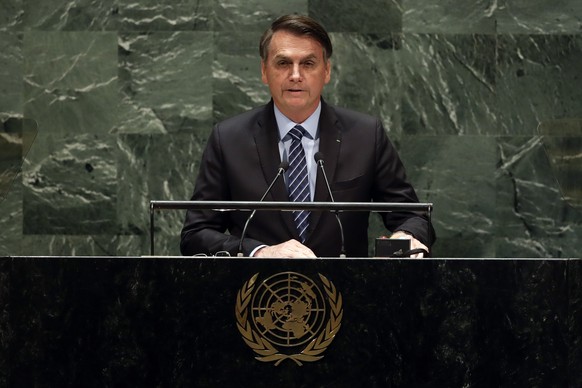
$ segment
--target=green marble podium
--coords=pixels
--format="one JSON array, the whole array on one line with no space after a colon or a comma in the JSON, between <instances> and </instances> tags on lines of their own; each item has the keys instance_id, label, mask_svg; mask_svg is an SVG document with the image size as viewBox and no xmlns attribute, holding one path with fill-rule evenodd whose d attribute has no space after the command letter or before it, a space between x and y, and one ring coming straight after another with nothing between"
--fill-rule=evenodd
<instances>
[{"instance_id":1,"label":"green marble podium","mask_svg":"<svg viewBox=\"0 0 582 388\"><path fill-rule=\"evenodd\" d=\"M445 387L537 386L542 387L577 387L582 385L582 261L577 259L339 259L299 260L230 258L135 257L0 257L0 386L79 387L132 386L211 387ZM283 357L270 360L250 345L266 345L258 338L267 338L267 325L283 327L292 323L301 322L308 336L319 339L320 360L290 357L306 350L309 342L289 347L272 345ZM278 291L297 279L292 288L304 290L293 299L310 303L301 305L276 307ZM254 334L246 342L241 327L247 325ZM319 327L308 315L321 314ZM318 328L330 326L335 331L330 334ZM257 303L263 303L265 310L252 310ZM302 335L290 326L296 338Z\"/></svg>"}]
</instances>

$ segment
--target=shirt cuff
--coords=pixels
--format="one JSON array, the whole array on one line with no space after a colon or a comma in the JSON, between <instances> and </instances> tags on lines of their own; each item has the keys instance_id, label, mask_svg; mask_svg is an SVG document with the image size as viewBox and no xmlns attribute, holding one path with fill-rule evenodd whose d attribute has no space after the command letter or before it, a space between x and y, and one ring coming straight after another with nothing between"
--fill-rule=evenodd
<instances>
[{"instance_id":1,"label":"shirt cuff","mask_svg":"<svg viewBox=\"0 0 582 388\"><path fill-rule=\"evenodd\" d=\"M262 249L263 248L269 246L264 244L262 245L260 245L253 249L250 254L249 257L254 257L254 256L258 250Z\"/></svg>"}]
</instances>

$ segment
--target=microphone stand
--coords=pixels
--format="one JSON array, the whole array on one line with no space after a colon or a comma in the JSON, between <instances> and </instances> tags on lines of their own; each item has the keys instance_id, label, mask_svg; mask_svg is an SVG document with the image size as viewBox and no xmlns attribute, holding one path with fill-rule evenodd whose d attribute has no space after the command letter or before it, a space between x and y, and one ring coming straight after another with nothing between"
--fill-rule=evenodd
<instances>
[{"instance_id":1,"label":"microphone stand","mask_svg":"<svg viewBox=\"0 0 582 388\"><path fill-rule=\"evenodd\" d=\"M321 169L324 179L331 201L331 202L335 202L327 176L324 167L323 155L321 152L317 152L314 157L317 163ZM338 256L341 258L346 258L345 249L345 243L343 226L341 221L337 210L333 212L337 220L340 231L341 241L340 255Z\"/></svg>"},{"instance_id":2,"label":"microphone stand","mask_svg":"<svg viewBox=\"0 0 582 388\"><path fill-rule=\"evenodd\" d=\"M278 170L276 175L259 201L262 202L270 191L280 176L288 169L289 165L288 161L283 161L279 166ZM246 232L251 220L254 216L257 210L258 209L254 209L249 216L246 221L241 235L237 257L244 257L243 250L243 243Z\"/></svg>"}]
</instances>

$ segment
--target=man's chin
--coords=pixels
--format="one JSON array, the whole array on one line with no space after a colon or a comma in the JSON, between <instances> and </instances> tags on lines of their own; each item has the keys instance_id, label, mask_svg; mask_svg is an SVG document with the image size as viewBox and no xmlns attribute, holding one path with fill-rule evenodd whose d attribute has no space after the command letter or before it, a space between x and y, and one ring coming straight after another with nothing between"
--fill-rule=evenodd
<instances>
[{"instance_id":1,"label":"man's chin","mask_svg":"<svg viewBox=\"0 0 582 388\"><path fill-rule=\"evenodd\" d=\"M302 99L286 99L285 98L284 103L287 109L294 111L299 111L305 109L306 109L307 105L306 101Z\"/></svg>"}]
</instances>

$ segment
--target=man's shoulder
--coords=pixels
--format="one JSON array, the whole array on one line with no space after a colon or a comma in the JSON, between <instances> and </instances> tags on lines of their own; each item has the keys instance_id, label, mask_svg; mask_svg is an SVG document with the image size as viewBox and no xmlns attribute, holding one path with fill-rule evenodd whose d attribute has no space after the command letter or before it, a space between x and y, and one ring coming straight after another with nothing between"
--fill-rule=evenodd
<instances>
[{"instance_id":1,"label":"man's shoulder","mask_svg":"<svg viewBox=\"0 0 582 388\"><path fill-rule=\"evenodd\" d=\"M345 124L349 127L356 125L361 126L368 127L366 126L375 127L378 123L378 118L372 115L343 107L332 105L327 104L327 108L331 113L331 115L338 119L341 122Z\"/></svg>"},{"instance_id":2,"label":"man's shoulder","mask_svg":"<svg viewBox=\"0 0 582 388\"><path fill-rule=\"evenodd\" d=\"M240 113L225 119L219 122L216 126L225 129L239 129L243 128L248 129L250 124L254 124L263 119L267 111L269 104L266 104L241 113Z\"/></svg>"}]
</instances>

